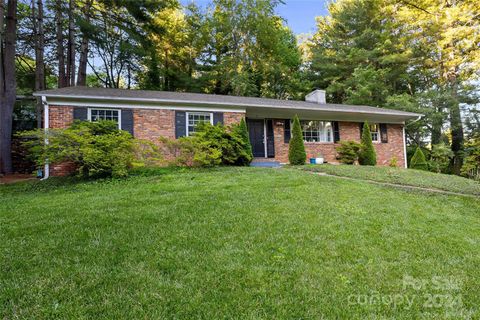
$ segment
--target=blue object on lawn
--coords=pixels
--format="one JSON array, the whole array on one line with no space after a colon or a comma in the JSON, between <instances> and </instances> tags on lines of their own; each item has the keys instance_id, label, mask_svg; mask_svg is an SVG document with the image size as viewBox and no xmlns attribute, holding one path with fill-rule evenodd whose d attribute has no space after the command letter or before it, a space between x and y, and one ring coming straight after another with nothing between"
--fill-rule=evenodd
<instances>
[{"instance_id":1,"label":"blue object on lawn","mask_svg":"<svg viewBox=\"0 0 480 320\"><path fill-rule=\"evenodd\" d=\"M316 164L316 159L314 158L310 158L310 164Z\"/></svg>"}]
</instances>

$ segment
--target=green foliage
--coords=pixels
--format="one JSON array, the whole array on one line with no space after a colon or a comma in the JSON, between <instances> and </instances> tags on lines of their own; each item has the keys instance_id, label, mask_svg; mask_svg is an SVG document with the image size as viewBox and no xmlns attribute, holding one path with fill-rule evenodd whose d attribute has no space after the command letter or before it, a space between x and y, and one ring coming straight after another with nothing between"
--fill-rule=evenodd
<instances>
[{"instance_id":1,"label":"green foliage","mask_svg":"<svg viewBox=\"0 0 480 320\"><path fill-rule=\"evenodd\" d=\"M391 158L389 162L389 167L395 168L393 167L398 167L398 158L394 156L394 157Z\"/></svg>"},{"instance_id":2,"label":"green foliage","mask_svg":"<svg viewBox=\"0 0 480 320\"><path fill-rule=\"evenodd\" d=\"M417 148L413 156L410 161L410 168L413 169L424 170L428 170L428 164L425 158L425 156L420 147L417 147Z\"/></svg>"},{"instance_id":3,"label":"green foliage","mask_svg":"<svg viewBox=\"0 0 480 320\"><path fill-rule=\"evenodd\" d=\"M361 144L358 143L354 141L340 141L340 146L336 148L340 162L344 164L353 164L358 160L359 152L361 149Z\"/></svg>"},{"instance_id":4,"label":"green foliage","mask_svg":"<svg viewBox=\"0 0 480 320\"><path fill-rule=\"evenodd\" d=\"M209 123L202 123L198 125L197 130L194 135L188 137L184 137L174 140L161 137L160 141L169 154L172 154L174 159L169 164L180 166L187 166L210 167L221 165L232 165L245 166L249 164L253 158L251 152L251 148L244 139L238 126L231 127L226 127L220 124L213 126Z\"/></svg>"},{"instance_id":5,"label":"green foliage","mask_svg":"<svg viewBox=\"0 0 480 320\"><path fill-rule=\"evenodd\" d=\"M430 158L428 162L429 167L431 171L439 173L448 173L450 162L454 155L453 153L447 145L443 143L439 143L441 144L433 145L430 154Z\"/></svg>"},{"instance_id":6,"label":"green foliage","mask_svg":"<svg viewBox=\"0 0 480 320\"><path fill-rule=\"evenodd\" d=\"M100 121L96 122L80 121L75 121L70 128L64 129L51 129L46 132L41 129L31 131L27 131L20 134L23 137L29 138L23 145L29 149L30 155L37 165L41 166L47 162L51 164L55 164L69 162L74 164L78 175L84 177L122 177L128 175L128 170L131 166L134 158L134 150L133 139L129 133L118 129L117 123L112 121ZM44 142L48 139L48 143Z\"/></svg>"},{"instance_id":7,"label":"green foliage","mask_svg":"<svg viewBox=\"0 0 480 320\"><path fill-rule=\"evenodd\" d=\"M338 165L326 165L322 166L306 165L303 170L318 172L322 172L333 175L371 181L390 183L401 185L429 188L466 194L476 195L480 196L480 184L475 181L454 175L440 174L427 171L412 170L401 167L394 168L385 166L360 166Z\"/></svg>"},{"instance_id":8,"label":"green foliage","mask_svg":"<svg viewBox=\"0 0 480 320\"><path fill-rule=\"evenodd\" d=\"M144 167L156 167L161 166L165 164L165 160L163 155L158 145L148 140L134 139L134 161L131 166L135 168Z\"/></svg>"},{"instance_id":9,"label":"green foliage","mask_svg":"<svg viewBox=\"0 0 480 320\"><path fill-rule=\"evenodd\" d=\"M466 155L464 164L461 171L461 174L466 177L477 180L480 180L480 136L479 136L472 139L467 143L466 148Z\"/></svg>"},{"instance_id":10,"label":"green foliage","mask_svg":"<svg viewBox=\"0 0 480 320\"><path fill-rule=\"evenodd\" d=\"M243 140L245 147L246 151L250 156L253 160L253 155L252 148L249 136L249 134L245 119L243 118L242 118L239 124L234 126L233 129L236 134Z\"/></svg>"},{"instance_id":11,"label":"green foliage","mask_svg":"<svg viewBox=\"0 0 480 320\"><path fill-rule=\"evenodd\" d=\"M242 136L238 134L238 130L231 129L220 124L213 126L208 123L201 123L198 127L196 133L191 137L184 139L191 139L194 150L194 157L193 159L194 165L203 166L213 166L221 164L226 165L239 165L243 166L249 164L253 158L249 149Z\"/></svg>"},{"instance_id":12,"label":"green foliage","mask_svg":"<svg viewBox=\"0 0 480 320\"><path fill-rule=\"evenodd\" d=\"M288 156L290 164L295 165L304 165L306 161L306 155L303 138L303 135L299 119L296 114L293 120L293 124L291 134L291 138L289 144L289 151Z\"/></svg>"},{"instance_id":13,"label":"green foliage","mask_svg":"<svg viewBox=\"0 0 480 320\"><path fill-rule=\"evenodd\" d=\"M376 152L372 142L370 129L368 124L366 121L363 126L362 134L361 139L361 147L358 160L360 165L365 165L376 166Z\"/></svg>"}]
</instances>

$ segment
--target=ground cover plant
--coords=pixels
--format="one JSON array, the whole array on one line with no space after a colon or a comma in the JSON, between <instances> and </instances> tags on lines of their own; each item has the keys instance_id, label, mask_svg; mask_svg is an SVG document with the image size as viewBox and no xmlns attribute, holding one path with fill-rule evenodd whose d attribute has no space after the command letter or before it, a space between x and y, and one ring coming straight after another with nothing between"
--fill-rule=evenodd
<instances>
[{"instance_id":1,"label":"ground cover plant","mask_svg":"<svg viewBox=\"0 0 480 320\"><path fill-rule=\"evenodd\" d=\"M433 188L442 190L475 195L480 195L480 182L457 176L430 172L419 170L399 168L389 167L374 167L376 168L361 166L335 165L326 165L316 166L307 165L304 169L309 171L322 172L333 175L342 176L367 180L405 185L428 188Z\"/></svg>"},{"instance_id":2,"label":"ground cover plant","mask_svg":"<svg viewBox=\"0 0 480 320\"><path fill-rule=\"evenodd\" d=\"M479 202L476 198L408 192L366 183L310 174L294 168L274 169L239 167L225 167L209 169L168 168L137 171L127 179L86 181L53 179L42 182L0 186L0 317L5 319L26 318L106 318L216 319L221 318L254 319L312 319L393 318L398 319L479 317L480 239ZM452 297L451 301L429 304L429 294ZM363 304L364 298L384 297L386 304L371 300ZM433 287L432 276L443 284L448 280L452 284ZM407 306L406 297L414 300ZM425 286L413 285L423 281Z\"/></svg>"}]
</instances>

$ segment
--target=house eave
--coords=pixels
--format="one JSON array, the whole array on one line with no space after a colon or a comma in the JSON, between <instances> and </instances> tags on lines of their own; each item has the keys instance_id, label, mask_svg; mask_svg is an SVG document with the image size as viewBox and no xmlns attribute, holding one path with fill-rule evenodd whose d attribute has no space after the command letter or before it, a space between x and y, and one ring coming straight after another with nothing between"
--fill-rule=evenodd
<instances>
[{"instance_id":1,"label":"house eave","mask_svg":"<svg viewBox=\"0 0 480 320\"><path fill-rule=\"evenodd\" d=\"M249 103L232 103L208 101L199 101L176 99L161 99L120 97L83 95L34 93L34 96L41 96L46 98L49 105L58 105L105 107L140 108L165 109L174 109L183 110L187 109L204 110L223 111L246 112L248 117L257 118L288 118L292 117L296 114L300 117L307 119L337 120L348 121L370 121L390 123L403 123L406 121L421 118L421 114L405 112L401 111L397 112L387 109L379 109L374 111L356 110L352 109L352 106L346 106L345 110L337 109L333 110L317 105L310 107L286 106L274 106Z\"/></svg>"}]
</instances>

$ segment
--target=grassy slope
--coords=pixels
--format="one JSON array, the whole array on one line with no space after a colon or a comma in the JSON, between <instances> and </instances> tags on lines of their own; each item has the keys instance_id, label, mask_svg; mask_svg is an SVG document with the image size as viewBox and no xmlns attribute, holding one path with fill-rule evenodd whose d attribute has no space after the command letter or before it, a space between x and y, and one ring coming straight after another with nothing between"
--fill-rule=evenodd
<instances>
[{"instance_id":1,"label":"grassy slope","mask_svg":"<svg viewBox=\"0 0 480 320\"><path fill-rule=\"evenodd\" d=\"M416 194L369 184L311 175L297 170L249 168L226 168L204 172L191 171L117 181L60 186L0 187L0 318L194 318L342 318L391 317L409 319L427 314L427 318L441 318L450 310L455 315L469 313L479 317L480 266L480 202L473 198ZM428 281L432 276L451 277L461 283L458 291L433 290L430 285L418 291L402 288L402 278L407 275ZM350 295L374 293L387 297L395 294L417 298L411 307L378 304L364 305L348 303ZM458 308L428 308L424 295L434 293L462 298L462 306Z\"/></svg>"},{"instance_id":2,"label":"grassy slope","mask_svg":"<svg viewBox=\"0 0 480 320\"><path fill-rule=\"evenodd\" d=\"M342 165L309 165L304 167L305 170L328 173L328 174L368 180L414 186L429 188L434 188L449 191L476 195L480 195L480 183L472 180L457 176L441 174L418 170L399 168Z\"/></svg>"}]
</instances>

